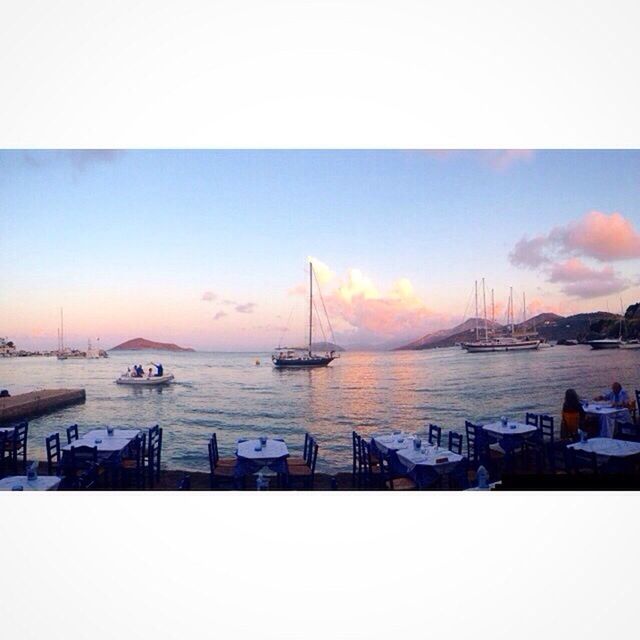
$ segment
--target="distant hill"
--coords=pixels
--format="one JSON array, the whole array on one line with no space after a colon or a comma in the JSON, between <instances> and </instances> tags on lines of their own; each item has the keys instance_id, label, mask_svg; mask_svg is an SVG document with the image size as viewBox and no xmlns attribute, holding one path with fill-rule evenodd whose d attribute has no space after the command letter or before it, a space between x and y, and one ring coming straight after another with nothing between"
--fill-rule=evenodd
<instances>
[{"instance_id":1,"label":"distant hill","mask_svg":"<svg viewBox=\"0 0 640 640\"><path fill-rule=\"evenodd\" d=\"M394 349L395 350L418 350L451 346L455 345L458 342L471 340L475 339L475 333L476 323L480 330L480 335L483 335L484 327L484 319L477 318L471 318L453 328L441 330L428 334L412 342ZM487 321L489 330L499 330L503 326L496 322Z\"/></svg>"},{"instance_id":2,"label":"distant hill","mask_svg":"<svg viewBox=\"0 0 640 640\"><path fill-rule=\"evenodd\" d=\"M346 351L345 348L333 343L329 342L316 342L312 344L312 350L317 351L324 351L328 352L333 351L338 352L342 352Z\"/></svg>"},{"instance_id":3,"label":"distant hill","mask_svg":"<svg viewBox=\"0 0 640 640\"><path fill-rule=\"evenodd\" d=\"M112 351L127 351L150 350L160 351L183 352L194 352L195 350L191 348L184 348L172 343L165 343L157 342L141 338L135 338L122 343L109 350Z\"/></svg>"}]
</instances>

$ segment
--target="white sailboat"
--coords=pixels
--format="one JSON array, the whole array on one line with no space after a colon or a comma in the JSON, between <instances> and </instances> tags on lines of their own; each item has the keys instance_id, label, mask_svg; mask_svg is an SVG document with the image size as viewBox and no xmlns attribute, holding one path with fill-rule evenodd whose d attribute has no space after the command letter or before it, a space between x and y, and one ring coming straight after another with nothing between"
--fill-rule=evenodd
<instances>
[{"instance_id":1,"label":"white sailboat","mask_svg":"<svg viewBox=\"0 0 640 640\"><path fill-rule=\"evenodd\" d=\"M485 286L485 282L483 277L482 282L482 289L484 313L484 340L478 339L478 328L477 324L478 310L477 280L475 284L476 316L476 341L472 342L462 343L462 348L469 353L483 353L517 351L526 351L537 350L542 342L536 338L532 338L527 335L516 336L515 331L515 323L513 307L513 291L511 288L507 313L508 322L511 328L511 335L489 336L487 318ZM526 301L523 296L523 318L526 318Z\"/></svg>"},{"instance_id":2,"label":"white sailboat","mask_svg":"<svg viewBox=\"0 0 640 640\"><path fill-rule=\"evenodd\" d=\"M276 347L272 356L273 365L277 368L309 368L326 367L335 359L339 356L333 351L329 351L322 355L313 353L312 347L313 343L313 313L314 309L313 300L313 286L314 274L313 265L310 261L309 266L309 312L308 345L305 347Z\"/></svg>"}]
</instances>

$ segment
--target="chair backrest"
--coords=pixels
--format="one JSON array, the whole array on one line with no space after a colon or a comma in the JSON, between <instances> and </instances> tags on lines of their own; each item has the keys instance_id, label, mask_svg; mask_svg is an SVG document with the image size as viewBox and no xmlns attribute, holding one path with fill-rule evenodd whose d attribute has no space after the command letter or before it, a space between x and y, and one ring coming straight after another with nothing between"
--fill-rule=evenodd
<instances>
[{"instance_id":1,"label":"chair backrest","mask_svg":"<svg viewBox=\"0 0 640 640\"><path fill-rule=\"evenodd\" d=\"M72 446L70 450L71 456L71 463L73 468L76 472L84 470L96 465L97 465L97 446L81 445L76 446Z\"/></svg>"},{"instance_id":2,"label":"chair backrest","mask_svg":"<svg viewBox=\"0 0 640 640\"><path fill-rule=\"evenodd\" d=\"M74 424L66 428L67 439L67 443L70 444L74 441L79 439L78 429L78 425Z\"/></svg>"},{"instance_id":3,"label":"chair backrest","mask_svg":"<svg viewBox=\"0 0 640 640\"><path fill-rule=\"evenodd\" d=\"M210 473L213 475L216 467L217 461L215 453L215 439L216 437L214 432L211 437L208 443L208 452L210 469Z\"/></svg>"},{"instance_id":4,"label":"chair backrest","mask_svg":"<svg viewBox=\"0 0 640 640\"><path fill-rule=\"evenodd\" d=\"M441 444L441 437L442 431L440 427L431 423L429 426L428 439L429 445L436 445L439 447Z\"/></svg>"},{"instance_id":5,"label":"chair backrest","mask_svg":"<svg viewBox=\"0 0 640 640\"><path fill-rule=\"evenodd\" d=\"M58 465L60 461L61 453L60 436L57 432L51 434L45 438L46 451L47 455L47 459L48 475L54 475L54 467Z\"/></svg>"},{"instance_id":6,"label":"chair backrest","mask_svg":"<svg viewBox=\"0 0 640 640\"><path fill-rule=\"evenodd\" d=\"M307 432L305 432L304 444L303 449L303 458L307 464L309 464L311 451L310 450L310 434Z\"/></svg>"},{"instance_id":7,"label":"chair backrest","mask_svg":"<svg viewBox=\"0 0 640 640\"><path fill-rule=\"evenodd\" d=\"M362 438L356 431L352 431L352 469L354 476L360 471L361 467L361 442Z\"/></svg>"},{"instance_id":8,"label":"chair backrest","mask_svg":"<svg viewBox=\"0 0 640 640\"><path fill-rule=\"evenodd\" d=\"M219 458L219 453L217 439L217 435L214 431L210 439L211 450L211 454L213 457L214 464L217 465Z\"/></svg>"},{"instance_id":9,"label":"chair backrest","mask_svg":"<svg viewBox=\"0 0 640 640\"><path fill-rule=\"evenodd\" d=\"M315 473L315 469L316 465L319 446L314 438L310 436L308 446L309 450L307 463L311 470L311 476L313 477Z\"/></svg>"},{"instance_id":10,"label":"chair backrest","mask_svg":"<svg viewBox=\"0 0 640 640\"><path fill-rule=\"evenodd\" d=\"M16 443L18 448L26 447L28 431L29 422L20 422L15 428L14 435Z\"/></svg>"},{"instance_id":11,"label":"chair backrest","mask_svg":"<svg viewBox=\"0 0 640 640\"><path fill-rule=\"evenodd\" d=\"M372 465L371 444L366 439L361 437L358 434L358 453L357 455L359 463L359 472L366 487L367 486L371 486L373 482L372 473Z\"/></svg>"},{"instance_id":12,"label":"chair backrest","mask_svg":"<svg viewBox=\"0 0 640 640\"><path fill-rule=\"evenodd\" d=\"M144 457L146 446L146 432L141 431L134 437L129 446L129 459L135 460L137 470L142 469L144 465Z\"/></svg>"},{"instance_id":13,"label":"chair backrest","mask_svg":"<svg viewBox=\"0 0 640 640\"><path fill-rule=\"evenodd\" d=\"M555 430L554 419L551 415L543 414L539 416L539 427L542 433L543 441L549 442L553 442L555 438Z\"/></svg>"},{"instance_id":14,"label":"chair backrest","mask_svg":"<svg viewBox=\"0 0 640 640\"><path fill-rule=\"evenodd\" d=\"M633 423L629 422L616 421L614 429L613 438L621 440L640 442L640 424L637 425Z\"/></svg>"},{"instance_id":15,"label":"chair backrest","mask_svg":"<svg viewBox=\"0 0 640 640\"><path fill-rule=\"evenodd\" d=\"M448 449L453 452L462 455L463 441L463 436L455 431L449 431L448 436Z\"/></svg>"},{"instance_id":16,"label":"chair backrest","mask_svg":"<svg viewBox=\"0 0 640 640\"><path fill-rule=\"evenodd\" d=\"M148 455L149 471L150 476L158 478L160 471L162 440L162 428L156 425L148 429L148 444L147 451ZM217 438L216 440L216 449L217 447Z\"/></svg>"},{"instance_id":17,"label":"chair backrest","mask_svg":"<svg viewBox=\"0 0 640 640\"><path fill-rule=\"evenodd\" d=\"M580 475L586 471L594 474L598 474L598 470L597 457L595 452L578 450L572 447L565 447L565 454L567 457L566 464L568 472Z\"/></svg>"},{"instance_id":18,"label":"chair backrest","mask_svg":"<svg viewBox=\"0 0 640 640\"><path fill-rule=\"evenodd\" d=\"M465 429L467 440L467 457L469 461L474 467L482 461L483 455L483 450L485 446L485 439L482 426L474 424L468 421L465 421Z\"/></svg>"},{"instance_id":19,"label":"chair backrest","mask_svg":"<svg viewBox=\"0 0 640 640\"><path fill-rule=\"evenodd\" d=\"M539 418L537 414L528 412L526 413L526 417L525 424L533 426L538 427L539 422Z\"/></svg>"}]
</instances>

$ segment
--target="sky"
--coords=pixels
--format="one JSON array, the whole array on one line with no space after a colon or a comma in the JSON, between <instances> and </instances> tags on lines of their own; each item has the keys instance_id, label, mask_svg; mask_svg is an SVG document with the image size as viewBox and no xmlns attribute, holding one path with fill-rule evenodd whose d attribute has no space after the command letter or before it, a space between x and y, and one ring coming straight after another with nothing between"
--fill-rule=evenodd
<instances>
[{"instance_id":1,"label":"sky","mask_svg":"<svg viewBox=\"0 0 640 640\"><path fill-rule=\"evenodd\" d=\"M526 294L528 316L547 310L562 314L600 310L617 311L640 299L640 151L465 150L297 150L0 151L0 335L14 340L19 348L56 348L60 308L64 308L66 345L83 348L89 338L107 348L133 337L172 342L202 350L268 350L279 344L304 342L308 264L311 257L337 342L346 345L393 345L451 325L475 314L472 293L475 280L485 279L487 301L494 289L497 320L502 320L510 286L515 290L515 312L522 315L522 293ZM319 314L325 338L332 337L323 313Z\"/></svg>"}]
</instances>

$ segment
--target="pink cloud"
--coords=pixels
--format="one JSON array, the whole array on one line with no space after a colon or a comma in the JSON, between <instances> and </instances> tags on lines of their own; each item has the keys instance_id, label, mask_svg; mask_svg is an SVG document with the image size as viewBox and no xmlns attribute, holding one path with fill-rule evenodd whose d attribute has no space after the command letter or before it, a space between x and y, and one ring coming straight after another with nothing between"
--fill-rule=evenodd
<instances>
[{"instance_id":1,"label":"pink cloud","mask_svg":"<svg viewBox=\"0 0 640 640\"><path fill-rule=\"evenodd\" d=\"M548 238L553 242L559 242L563 247L567 251L594 258L601 261L633 259L640 258L640 234L635 231L631 222L617 212L608 215L598 211L591 211L578 221L570 223L567 227L553 230Z\"/></svg>"},{"instance_id":2,"label":"pink cloud","mask_svg":"<svg viewBox=\"0 0 640 640\"><path fill-rule=\"evenodd\" d=\"M537 236L531 239L526 236L519 240L516 244L509 256L510 261L517 266L532 268L538 267L549 260L545 255L545 250L549 241L547 236Z\"/></svg>"},{"instance_id":3,"label":"pink cloud","mask_svg":"<svg viewBox=\"0 0 640 640\"><path fill-rule=\"evenodd\" d=\"M213 319L217 321L218 320L228 315L226 312L222 311L218 311L214 316Z\"/></svg>"},{"instance_id":4,"label":"pink cloud","mask_svg":"<svg viewBox=\"0 0 640 640\"><path fill-rule=\"evenodd\" d=\"M201 300L204 301L208 302L212 302L216 300L218 296L214 293L210 291L205 291L202 295Z\"/></svg>"},{"instance_id":5,"label":"pink cloud","mask_svg":"<svg viewBox=\"0 0 640 640\"><path fill-rule=\"evenodd\" d=\"M361 269L353 268L348 270L345 277L332 276L333 289L324 292L324 297L332 323L337 331L348 334L351 339L386 340L393 338L413 338L425 332L435 323L443 322L443 317L429 309L415 293L411 282L405 278L398 279L388 291L384 292ZM290 291L298 292L298 286Z\"/></svg>"},{"instance_id":6,"label":"pink cloud","mask_svg":"<svg viewBox=\"0 0 640 640\"><path fill-rule=\"evenodd\" d=\"M562 291L568 295L583 298L592 298L618 292L628 288L629 282L617 274L612 267L608 265L599 270L589 267L576 257L564 262L553 264L550 270L549 281L563 284Z\"/></svg>"}]
</instances>

